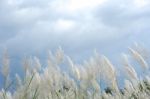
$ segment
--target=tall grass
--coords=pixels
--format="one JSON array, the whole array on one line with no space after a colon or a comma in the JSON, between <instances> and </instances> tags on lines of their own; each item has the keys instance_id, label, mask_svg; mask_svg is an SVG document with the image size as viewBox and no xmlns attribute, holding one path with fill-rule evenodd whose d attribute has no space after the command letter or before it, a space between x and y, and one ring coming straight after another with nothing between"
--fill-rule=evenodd
<instances>
[{"instance_id":1,"label":"tall grass","mask_svg":"<svg viewBox=\"0 0 150 99\"><path fill-rule=\"evenodd\" d=\"M118 82L119 82L117 78L118 72L116 68L106 56L100 55L97 53L87 61L84 61L83 64L75 64L70 57L64 54L62 49L60 47L54 54L50 53L48 58L46 67L41 65L40 61L37 57L31 58L25 58L23 64L25 74L23 79L17 73L15 81L11 79L9 74L10 70L9 66L10 62L8 54L5 51L3 58L3 65L1 69L1 73L4 78L4 85L0 92L0 99L150 99L150 77L148 72L149 70L149 65L146 60L143 53L136 49L129 48L129 54L123 54L123 61L122 65L124 66L123 70L126 71L123 73L127 76L124 79L124 87L120 89ZM145 75L142 79L138 76L134 67L130 60L131 58L141 66ZM105 80L107 87L103 90L101 84L102 80ZM65 71L61 70L61 67L64 62L67 62ZM14 91L10 91L10 87L14 87Z\"/></svg>"}]
</instances>

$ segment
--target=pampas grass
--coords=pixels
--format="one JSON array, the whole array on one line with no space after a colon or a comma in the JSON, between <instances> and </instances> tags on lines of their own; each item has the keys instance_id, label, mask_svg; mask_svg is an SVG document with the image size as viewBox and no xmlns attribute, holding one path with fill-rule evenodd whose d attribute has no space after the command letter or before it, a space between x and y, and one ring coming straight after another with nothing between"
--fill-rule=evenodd
<instances>
[{"instance_id":1,"label":"pampas grass","mask_svg":"<svg viewBox=\"0 0 150 99\"><path fill-rule=\"evenodd\" d=\"M75 64L72 59L68 56L64 54L63 50L60 47L53 55L50 51L47 61L47 66L42 66L39 59L37 57L31 58L25 58L23 63L24 73L25 74L23 78L20 77L19 74L16 74L16 79L12 80L9 75L10 70L9 65L10 64L8 55L5 51L3 58L3 65L1 69L1 73L5 79L4 85L0 92L0 99L149 99L150 95L150 76L146 75L141 80L137 75L136 71L130 62L128 56L133 57L135 62L136 61L139 63L143 69L148 71L149 67L148 63L146 61L142 55L135 49L129 47L130 55L123 54L123 64L119 64L124 66L124 74L127 75L127 78L124 78L124 87L121 89L119 86L117 76L117 69L106 56L100 55L96 52L94 56L88 60L83 62L83 64ZM101 83L102 79L106 81L107 88L103 89ZM65 63L66 67L66 71L61 70L61 65ZM14 91L10 90L10 87L14 87Z\"/></svg>"}]
</instances>

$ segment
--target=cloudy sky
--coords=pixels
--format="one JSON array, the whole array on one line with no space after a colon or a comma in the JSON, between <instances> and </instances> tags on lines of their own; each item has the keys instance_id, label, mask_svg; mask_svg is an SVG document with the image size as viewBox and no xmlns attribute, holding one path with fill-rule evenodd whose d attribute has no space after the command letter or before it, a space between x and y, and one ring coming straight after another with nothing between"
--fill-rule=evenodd
<instances>
[{"instance_id":1,"label":"cloudy sky","mask_svg":"<svg viewBox=\"0 0 150 99\"><path fill-rule=\"evenodd\" d=\"M148 0L0 0L0 53L2 53L3 49L7 48L9 52L12 59L17 60L22 56L31 54L41 56L45 54L49 49L53 51L54 50L61 46L64 51L76 60L80 60L80 58L84 58L91 54L94 49L96 49L101 53L105 54L109 57L113 57L116 54L127 50L126 48L136 42L143 44L146 46L150 46L149 38L150 36L150 1Z\"/></svg>"}]
</instances>

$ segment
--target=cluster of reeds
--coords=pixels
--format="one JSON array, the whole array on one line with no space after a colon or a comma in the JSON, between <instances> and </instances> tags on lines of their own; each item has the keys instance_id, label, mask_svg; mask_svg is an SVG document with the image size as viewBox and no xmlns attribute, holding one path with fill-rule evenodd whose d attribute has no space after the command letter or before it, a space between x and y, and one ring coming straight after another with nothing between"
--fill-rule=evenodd
<instances>
[{"instance_id":1,"label":"cluster of reeds","mask_svg":"<svg viewBox=\"0 0 150 99\"><path fill-rule=\"evenodd\" d=\"M6 52L3 57L3 65L1 69L1 73L4 78L4 85L0 92L0 99L150 99L150 85L149 66L147 61L148 59L143 49L138 48L132 49L134 48L129 48L129 54L122 54L123 58L123 64L119 64L123 66L124 73L126 76L124 79L124 87L121 89L119 86L117 77L118 73L116 66L114 66L106 56L100 55L96 52L88 61L85 61L81 64L75 64L70 57L64 54L63 50L60 47L54 54L50 53L47 61L47 66L41 65L40 61L37 57L29 58L25 58L23 62L24 72L24 77L22 78L17 73L15 79L12 80L10 74L9 75L10 69L9 64L10 64L8 56ZM143 72L145 76L141 78L136 72L134 68L133 64L131 64L131 58L135 63L140 65ZM101 83L103 79L108 87L103 89ZM65 71L60 68L65 65Z\"/></svg>"}]
</instances>

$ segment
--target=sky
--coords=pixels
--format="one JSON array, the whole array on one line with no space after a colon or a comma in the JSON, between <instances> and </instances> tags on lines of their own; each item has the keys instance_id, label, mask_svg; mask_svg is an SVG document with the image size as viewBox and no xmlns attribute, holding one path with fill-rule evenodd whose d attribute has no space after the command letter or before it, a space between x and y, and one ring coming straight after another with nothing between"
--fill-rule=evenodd
<instances>
[{"instance_id":1,"label":"sky","mask_svg":"<svg viewBox=\"0 0 150 99\"><path fill-rule=\"evenodd\" d=\"M10 55L11 61L14 66L11 67L18 66L19 62L24 56L29 55L36 55L43 59L44 59L47 52L49 50L55 51L60 45L65 53L71 57L74 61L79 62L84 59L92 55L94 49L97 49L98 52L105 55L113 60L117 56L121 53L128 50L126 49L135 42L139 43L150 49L150 39L149 41L150 33L150 1L148 0L0 0L0 56L2 56L3 49L7 48Z\"/></svg>"}]
</instances>

